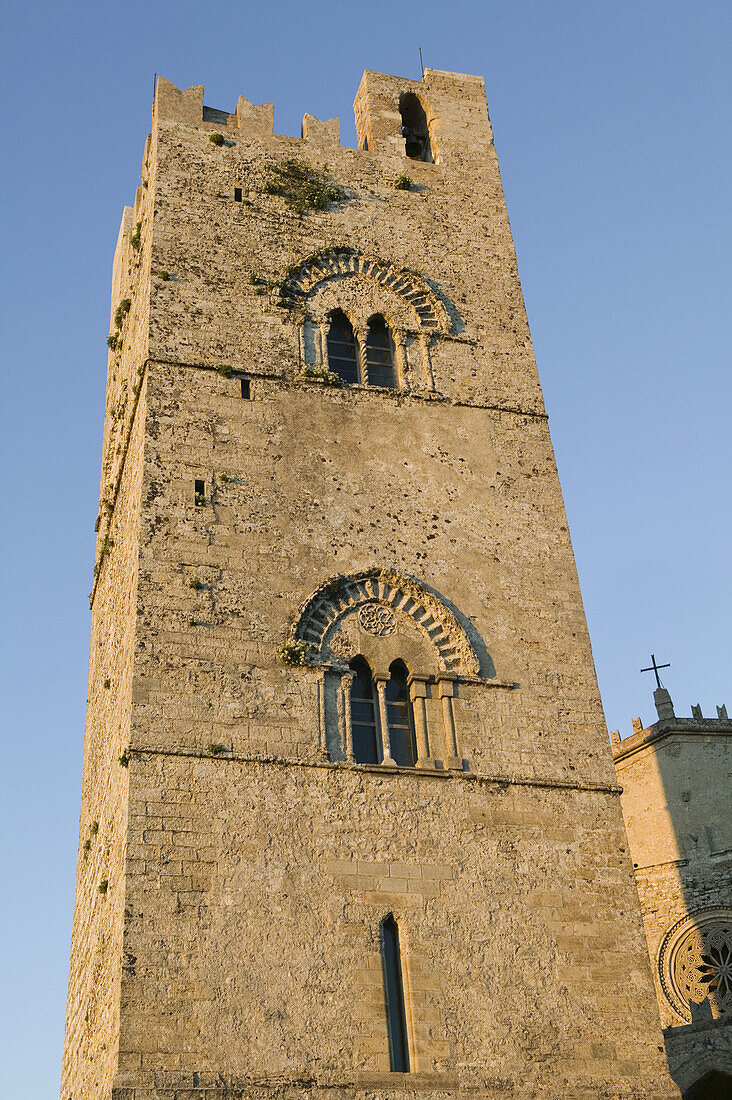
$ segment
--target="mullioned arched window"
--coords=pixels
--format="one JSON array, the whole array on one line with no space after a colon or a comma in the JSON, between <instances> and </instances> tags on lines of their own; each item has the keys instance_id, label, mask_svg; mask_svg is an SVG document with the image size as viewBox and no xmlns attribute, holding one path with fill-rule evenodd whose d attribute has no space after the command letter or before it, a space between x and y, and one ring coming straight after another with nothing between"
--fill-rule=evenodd
<instances>
[{"instance_id":1,"label":"mullioned arched window","mask_svg":"<svg viewBox=\"0 0 732 1100\"><path fill-rule=\"evenodd\" d=\"M322 670L316 683L319 751L332 761L418 769L464 769L466 765L458 741L453 704L463 682L482 683L480 661L470 638L444 599L415 579L391 569L374 568L324 581L300 609L290 636L307 647L313 666Z\"/></svg>"}]
</instances>

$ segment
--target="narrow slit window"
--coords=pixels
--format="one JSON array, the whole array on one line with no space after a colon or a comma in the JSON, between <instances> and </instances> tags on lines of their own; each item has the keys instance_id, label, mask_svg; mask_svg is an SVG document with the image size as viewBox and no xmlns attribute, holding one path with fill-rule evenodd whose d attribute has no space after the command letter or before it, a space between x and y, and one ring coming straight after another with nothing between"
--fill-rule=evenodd
<instances>
[{"instance_id":1,"label":"narrow slit window","mask_svg":"<svg viewBox=\"0 0 732 1100\"><path fill-rule=\"evenodd\" d=\"M242 187L234 187L234 199L237 203L242 201Z\"/></svg>"},{"instance_id":2,"label":"narrow slit window","mask_svg":"<svg viewBox=\"0 0 732 1100\"><path fill-rule=\"evenodd\" d=\"M240 379L241 389L241 398L247 400L251 400L251 384L249 379Z\"/></svg>"},{"instance_id":3,"label":"narrow slit window","mask_svg":"<svg viewBox=\"0 0 732 1100\"><path fill-rule=\"evenodd\" d=\"M401 959L398 926L393 916L389 915L382 922L381 931L387 1026L390 1058L390 1071L408 1073L410 1066Z\"/></svg>"},{"instance_id":4,"label":"narrow slit window","mask_svg":"<svg viewBox=\"0 0 732 1100\"><path fill-rule=\"evenodd\" d=\"M390 677L386 686L387 713L391 750L392 756L398 765L405 767L414 767L417 756L416 742L412 707L407 680L407 670L402 661L395 661L390 668Z\"/></svg>"},{"instance_id":5,"label":"narrow slit window","mask_svg":"<svg viewBox=\"0 0 732 1100\"><path fill-rule=\"evenodd\" d=\"M328 366L330 370L337 374L345 383L356 383L360 382L358 359L358 349L352 326L345 314L340 310L335 310L331 315L327 341Z\"/></svg>"},{"instance_id":6,"label":"narrow slit window","mask_svg":"<svg viewBox=\"0 0 732 1100\"><path fill-rule=\"evenodd\" d=\"M201 506L205 504L205 481L201 480L194 480L194 498L196 506Z\"/></svg>"},{"instance_id":7,"label":"narrow slit window","mask_svg":"<svg viewBox=\"0 0 732 1100\"><path fill-rule=\"evenodd\" d=\"M368 384L383 387L396 388L397 382L394 364L394 342L389 328L382 315L374 315L369 322L365 352L367 380Z\"/></svg>"},{"instance_id":8,"label":"narrow slit window","mask_svg":"<svg viewBox=\"0 0 732 1100\"><path fill-rule=\"evenodd\" d=\"M355 658L350 664L351 669L355 672L350 689L351 719L354 760L360 763L380 763L381 759L380 743L381 744L378 703L371 671L366 661L361 658Z\"/></svg>"}]
</instances>

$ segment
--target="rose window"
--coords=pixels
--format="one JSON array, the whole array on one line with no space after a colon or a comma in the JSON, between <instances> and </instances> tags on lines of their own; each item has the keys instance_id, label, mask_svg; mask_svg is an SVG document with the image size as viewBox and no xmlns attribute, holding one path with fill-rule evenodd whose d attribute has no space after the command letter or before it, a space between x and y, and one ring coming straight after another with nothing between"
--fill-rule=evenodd
<instances>
[{"instance_id":1,"label":"rose window","mask_svg":"<svg viewBox=\"0 0 732 1100\"><path fill-rule=\"evenodd\" d=\"M714 1017L732 1011L732 915L719 910L714 910L684 918L667 934L661 949L660 961L662 985L669 1001L676 1011L686 1019L691 1018L690 1004L702 1002L708 998Z\"/></svg>"}]
</instances>

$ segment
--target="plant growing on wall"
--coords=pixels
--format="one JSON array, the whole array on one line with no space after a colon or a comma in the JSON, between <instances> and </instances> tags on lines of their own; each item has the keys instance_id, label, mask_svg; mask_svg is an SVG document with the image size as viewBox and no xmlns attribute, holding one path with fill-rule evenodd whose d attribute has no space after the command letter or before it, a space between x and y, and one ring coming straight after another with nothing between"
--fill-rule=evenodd
<instances>
[{"instance_id":1,"label":"plant growing on wall","mask_svg":"<svg viewBox=\"0 0 732 1100\"><path fill-rule=\"evenodd\" d=\"M342 201L345 196L345 191L323 171L312 167L300 161L289 159L283 163L271 165L263 186L264 194L282 196L289 208L300 214L325 210L328 205Z\"/></svg>"},{"instance_id":2,"label":"plant growing on wall","mask_svg":"<svg viewBox=\"0 0 732 1100\"><path fill-rule=\"evenodd\" d=\"M292 666L303 666L309 663L310 647L302 640L284 642L277 646L277 653L284 664Z\"/></svg>"},{"instance_id":3,"label":"plant growing on wall","mask_svg":"<svg viewBox=\"0 0 732 1100\"><path fill-rule=\"evenodd\" d=\"M326 367L317 367L309 365L305 365L301 371L302 376L311 379L320 381L329 386L339 386L341 382L340 376Z\"/></svg>"},{"instance_id":4,"label":"plant growing on wall","mask_svg":"<svg viewBox=\"0 0 732 1100\"><path fill-rule=\"evenodd\" d=\"M114 318L116 327L117 329L121 328L127 315L131 308L131 298L123 298L120 302L115 312Z\"/></svg>"}]
</instances>

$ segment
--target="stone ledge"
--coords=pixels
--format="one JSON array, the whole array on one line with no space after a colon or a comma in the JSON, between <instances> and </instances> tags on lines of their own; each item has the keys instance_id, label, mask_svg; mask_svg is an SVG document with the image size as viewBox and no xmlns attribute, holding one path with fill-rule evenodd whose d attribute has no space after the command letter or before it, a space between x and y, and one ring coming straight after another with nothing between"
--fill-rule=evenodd
<instances>
[{"instance_id":1,"label":"stone ledge","mask_svg":"<svg viewBox=\"0 0 732 1100\"><path fill-rule=\"evenodd\" d=\"M506 786L518 786L606 793L619 795L623 791L619 785L537 777L525 777L500 774L479 773L470 770L444 769L426 769L376 764L362 764L343 761L309 760L255 754L249 755L230 752L213 755L204 750L163 748L148 746L136 746L129 749L133 759L143 760L145 756L158 756L190 758L220 763L228 762L266 764L282 767L319 768L335 771L367 773L382 776L408 777L431 781L457 780Z\"/></svg>"}]
</instances>

